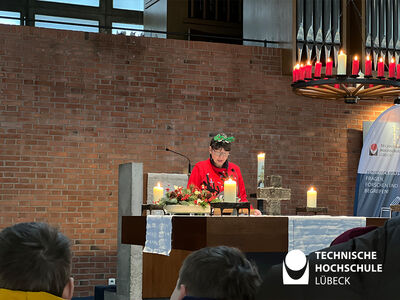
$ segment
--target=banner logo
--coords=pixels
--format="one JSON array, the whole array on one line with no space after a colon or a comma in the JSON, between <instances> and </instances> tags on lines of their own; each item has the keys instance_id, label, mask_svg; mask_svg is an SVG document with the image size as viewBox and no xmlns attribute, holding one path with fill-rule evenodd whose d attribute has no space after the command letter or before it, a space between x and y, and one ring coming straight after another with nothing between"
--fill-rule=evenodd
<instances>
[{"instance_id":1,"label":"banner logo","mask_svg":"<svg viewBox=\"0 0 400 300\"><path fill-rule=\"evenodd\" d=\"M378 148L377 144L373 143L375 144L371 144L369 150L369 155L372 156L377 156L378 154Z\"/></svg>"},{"instance_id":2,"label":"banner logo","mask_svg":"<svg viewBox=\"0 0 400 300\"><path fill-rule=\"evenodd\" d=\"M288 252L285 258L282 266L282 270L283 284L286 285L307 285L309 282L309 263L304 253L300 250L293 250Z\"/></svg>"}]
</instances>

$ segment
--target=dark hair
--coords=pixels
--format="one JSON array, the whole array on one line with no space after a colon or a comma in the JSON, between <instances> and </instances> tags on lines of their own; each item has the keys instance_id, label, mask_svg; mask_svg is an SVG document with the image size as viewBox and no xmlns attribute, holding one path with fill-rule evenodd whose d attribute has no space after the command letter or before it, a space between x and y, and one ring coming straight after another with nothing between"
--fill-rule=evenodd
<instances>
[{"instance_id":1,"label":"dark hair","mask_svg":"<svg viewBox=\"0 0 400 300\"><path fill-rule=\"evenodd\" d=\"M43 223L32 222L30 223L21 223L6 228L0 232L0 288L23 291L31 291L36 292L40 291L47 292L56 296L61 297L65 286L68 283L71 271L71 256L70 243L69 239L55 228Z\"/></svg>"},{"instance_id":2,"label":"dark hair","mask_svg":"<svg viewBox=\"0 0 400 300\"><path fill-rule=\"evenodd\" d=\"M221 300L253 300L261 283L261 280L256 267L247 260L242 252L238 249L225 246L219 246L217 247L210 247L201 249L190 254L184 261L180 270L178 287L182 284L186 286L187 295L194 297L211 298Z\"/></svg>"},{"instance_id":3,"label":"dark hair","mask_svg":"<svg viewBox=\"0 0 400 300\"><path fill-rule=\"evenodd\" d=\"M216 137L213 137L210 142L210 145L213 150L217 150L221 148L222 148L226 151L231 151L231 144L230 142L222 141L218 141L214 139ZM226 134L222 133L218 134L226 137Z\"/></svg>"}]
</instances>

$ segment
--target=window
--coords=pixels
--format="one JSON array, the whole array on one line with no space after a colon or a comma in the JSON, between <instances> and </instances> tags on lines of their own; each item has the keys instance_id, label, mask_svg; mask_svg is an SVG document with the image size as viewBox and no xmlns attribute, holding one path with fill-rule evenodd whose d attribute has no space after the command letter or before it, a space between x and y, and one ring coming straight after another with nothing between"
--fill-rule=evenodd
<instances>
[{"instance_id":1,"label":"window","mask_svg":"<svg viewBox=\"0 0 400 300\"><path fill-rule=\"evenodd\" d=\"M113 0L113 8L131 10L136 10L143 11L144 9L144 0Z\"/></svg>"},{"instance_id":2,"label":"window","mask_svg":"<svg viewBox=\"0 0 400 300\"><path fill-rule=\"evenodd\" d=\"M99 0L38 0L40 1L49 2L53 2L71 4L82 5L99 7Z\"/></svg>"},{"instance_id":3,"label":"window","mask_svg":"<svg viewBox=\"0 0 400 300\"><path fill-rule=\"evenodd\" d=\"M20 25L20 14L19 12L1 11L0 12L0 22L1 24L16 25ZM17 19L9 19L11 18L19 18Z\"/></svg>"},{"instance_id":4,"label":"window","mask_svg":"<svg viewBox=\"0 0 400 300\"><path fill-rule=\"evenodd\" d=\"M142 29L145 27L142 25L134 24L118 23L114 23L113 21L112 25L113 29L112 30L112 34L122 34L134 36L139 36L143 35L143 31L138 31L134 29Z\"/></svg>"},{"instance_id":5,"label":"window","mask_svg":"<svg viewBox=\"0 0 400 300\"><path fill-rule=\"evenodd\" d=\"M41 15L35 15L35 26L40 27L57 29L72 30L78 31L95 32L99 32L99 22L94 20L89 20L72 18L60 17ZM60 24L55 22L72 23L78 24L77 25L69 24ZM90 26L83 26L85 25L92 25ZM51 22L45 22L49 20Z\"/></svg>"}]
</instances>

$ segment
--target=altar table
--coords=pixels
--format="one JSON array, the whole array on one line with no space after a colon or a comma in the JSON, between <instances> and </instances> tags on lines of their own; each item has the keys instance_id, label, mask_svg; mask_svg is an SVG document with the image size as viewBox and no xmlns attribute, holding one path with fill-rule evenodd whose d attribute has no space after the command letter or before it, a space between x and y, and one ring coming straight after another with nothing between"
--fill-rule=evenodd
<instances>
[{"instance_id":1,"label":"altar table","mask_svg":"<svg viewBox=\"0 0 400 300\"><path fill-rule=\"evenodd\" d=\"M246 253L284 253L288 251L288 217L282 216L263 216L259 217L247 216L177 216L172 218L172 250L169 256L143 253L143 271L142 294L143 298L169 298L175 286L181 264L185 257L193 251L205 247L223 245L235 247ZM146 230L146 216L122 216L121 243L145 246ZM383 218L366 218L366 225L382 226L387 219Z\"/></svg>"}]
</instances>

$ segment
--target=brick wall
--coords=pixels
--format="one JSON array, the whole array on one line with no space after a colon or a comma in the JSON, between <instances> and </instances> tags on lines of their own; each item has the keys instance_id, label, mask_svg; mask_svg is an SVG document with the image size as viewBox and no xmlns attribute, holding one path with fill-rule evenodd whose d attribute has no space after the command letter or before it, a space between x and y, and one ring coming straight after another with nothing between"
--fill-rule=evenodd
<instances>
[{"instance_id":1,"label":"brick wall","mask_svg":"<svg viewBox=\"0 0 400 300\"><path fill-rule=\"evenodd\" d=\"M318 203L329 208L330 214L352 214L355 180L362 140L362 121L373 120L383 111L392 105L392 101L371 101L352 106L339 101L315 100L294 95L290 87L291 77L281 75L281 50L256 47L82 33L2 25L0 29L0 212L0 228L22 221L46 221L61 228L73 241L75 258L73 271L77 286L75 296L93 295L93 286L106 284L107 278L116 276L116 261L118 164L129 162L143 162L145 172L165 172L180 173L187 168L186 160L163 150L167 147L188 155L194 163L207 158L210 135L222 131L235 136L231 159L241 167L248 193L255 193L257 152L266 151L266 174L283 175L283 186L292 188L292 200L284 205L283 213L293 214L296 205L304 204L308 187L313 184L318 190Z\"/></svg>"}]
</instances>

